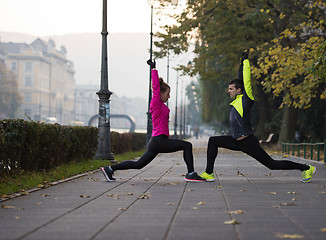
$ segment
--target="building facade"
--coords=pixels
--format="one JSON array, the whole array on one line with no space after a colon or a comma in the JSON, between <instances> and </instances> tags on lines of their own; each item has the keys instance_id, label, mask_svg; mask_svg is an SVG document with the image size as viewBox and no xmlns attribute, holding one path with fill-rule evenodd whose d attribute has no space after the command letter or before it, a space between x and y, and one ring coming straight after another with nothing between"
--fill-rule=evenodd
<instances>
[{"instance_id":1,"label":"building facade","mask_svg":"<svg viewBox=\"0 0 326 240\"><path fill-rule=\"evenodd\" d=\"M75 83L73 63L66 58L67 51L63 45L60 50L56 50L54 41L50 40L46 42L40 39L37 39L30 44L22 43L14 43L10 42L1 44L6 53L6 61L7 68L16 74L18 82L18 90L22 95L23 99L21 107L18 114L18 118L29 119L36 121L45 121L48 117L56 118L59 123L65 125L69 124L75 119L74 94Z\"/></svg>"}]
</instances>

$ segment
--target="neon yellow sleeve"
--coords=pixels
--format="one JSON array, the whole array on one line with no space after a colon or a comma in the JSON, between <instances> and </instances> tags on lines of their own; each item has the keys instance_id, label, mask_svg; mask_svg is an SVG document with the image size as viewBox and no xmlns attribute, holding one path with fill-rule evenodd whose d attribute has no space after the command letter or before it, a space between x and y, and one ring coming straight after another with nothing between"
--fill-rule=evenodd
<instances>
[{"instance_id":1,"label":"neon yellow sleeve","mask_svg":"<svg viewBox=\"0 0 326 240\"><path fill-rule=\"evenodd\" d=\"M252 100L254 100L254 97L252 91L251 81L250 66L248 58L243 61L243 76L244 86L244 90L247 96Z\"/></svg>"}]
</instances>

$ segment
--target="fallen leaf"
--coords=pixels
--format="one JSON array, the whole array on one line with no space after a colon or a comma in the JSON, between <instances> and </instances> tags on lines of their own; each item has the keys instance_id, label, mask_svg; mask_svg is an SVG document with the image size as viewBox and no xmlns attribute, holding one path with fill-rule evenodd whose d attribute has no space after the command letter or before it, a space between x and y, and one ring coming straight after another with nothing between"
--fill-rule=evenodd
<instances>
[{"instance_id":1,"label":"fallen leaf","mask_svg":"<svg viewBox=\"0 0 326 240\"><path fill-rule=\"evenodd\" d=\"M275 192L267 192L267 194L272 195L277 195L279 193Z\"/></svg>"},{"instance_id":2,"label":"fallen leaf","mask_svg":"<svg viewBox=\"0 0 326 240\"><path fill-rule=\"evenodd\" d=\"M50 194L41 194L41 196L45 197L50 196Z\"/></svg>"},{"instance_id":3,"label":"fallen leaf","mask_svg":"<svg viewBox=\"0 0 326 240\"><path fill-rule=\"evenodd\" d=\"M299 194L299 192L287 192L287 194Z\"/></svg>"},{"instance_id":4,"label":"fallen leaf","mask_svg":"<svg viewBox=\"0 0 326 240\"><path fill-rule=\"evenodd\" d=\"M24 191L19 192L23 195L28 195L30 193L26 191Z\"/></svg>"},{"instance_id":5,"label":"fallen leaf","mask_svg":"<svg viewBox=\"0 0 326 240\"><path fill-rule=\"evenodd\" d=\"M285 158L290 156L288 154L284 154L283 157Z\"/></svg>"},{"instance_id":6,"label":"fallen leaf","mask_svg":"<svg viewBox=\"0 0 326 240\"><path fill-rule=\"evenodd\" d=\"M0 196L2 197L0 198L9 198L10 196L5 194Z\"/></svg>"},{"instance_id":7,"label":"fallen leaf","mask_svg":"<svg viewBox=\"0 0 326 240\"><path fill-rule=\"evenodd\" d=\"M80 198L90 198L90 196L88 196L80 195Z\"/></svg>"},{"instance_id":8,"label":"fallen leaf","mask_svg":"<svg viewBox=\"0 0 326 240\"><path fill-rule=\"evenodd\" d=\"M125 195L135 195L132 193L128 193Z\"/></svg>"},{"instance_id":9,"label":"fallen leaf","mask_svg":"<svg viewBox=\"0 0 326 240\"><path fill-rule=\"evenodd\" d=\"M192 207L191 209L196 210L200 209L197 207Z\"/></svg>"},{"instance_id":10,"label":"fallen leaf","mask_svg":"<svg viewBox=\"0 0 326 240\"><path fill-rule=\"evenodd\" d=\"M277 232L276 237L284 239L301 239L305 237L303 235L295 234L288 234L278 233Z\"/></svg>"},{"instance_id":11,"label":"fallen leaf","mask_svg":"<svg viewBox=\"0 0 326 240\"><path fill-rule=\"evenodd\" d=\"M227 213L232 214L242 214L245 212L242 210L233 210L235 211L230 211Z\"/></svg>"},{"instance_id":12,"label":"fallen leaf","mask_svg":"<svg viewBox=\"0 0 326 240\"><path fill-rule=\"evenodd\" d=\"M15 207L14 206L6 205L4 205L0 206L4 209L14 209Z\"/></svg>"},{"instance_id":13,"label":"fallen leaf","mask_svg":"<svg viewBox=\"0 0 326 240\"><path fill-rule=\"evenodd\" d=\"M214 188L222 188L222 186L214 186Z\"/></svg>"},{"instance_id":14,"label":"fallen leaf","mask_svg":"<svg viewBox=\"0 0 326 240\"><path fill-rule=\"evenodd\" d=\"M326 194L326 192L322 191L320 192L318 193L320 194Z\"/></svg>"},{"instance_id":15,"label":"fallen leaf","mask_svg":"<svg viewBox=\"0 0 326 240\"><path fill-rule=\"evenodd\" d=\"M294 206L297 204L293 203L282 203L279 205L284 206Z\"/></svg>"},{"instance_id":16,"label":"fallen leaf","mask_svg":"<svg viewBox=\"0 0 326 240\"><path fill-rule=\"evenodd\" d=\"M174 183L168 183L171 185L178 185L180 183L176 182L172 182Z\"/></svg>"},{"instance_id":17,"label":"fallen leaf","mask_svg":"<svg viewBox=\"0 0 326 240\"><path fill-rule=\"evenodd\" d=\"M36 202L35 205L39 205L43 204L43 202Z\"/></svg>"},{"instance_id":18,"label":"fallen leaf","mask_svg":"<svg viewBox=\"0 0 326 240\"><path fill-rule=\"evenodd\" d=\"M232 225L240 224L240 222L236 220L232 220L228 221L225 221L224 224L231 225Z\"/></svg>"},{"instance_id":19,"label":"fallen leaf","mask_svg":"<svg viewBox=\"0 0 326 240\"><path fill-rule=\"evenodd\" d=\"M326 232L326 228L322 228L320 229L322 232Z\"/></svg>"},{"instance_id":20,"label":"fallen leaf","mask_svg":"<svg viewBox=\"0 0 326 240\"><path fill-rule=\"evenodd\" d=\"M194 189L189 189L186 191L190 192L195 190Z\"/></svg>"},{"instance_id":21,"label":"fallen leaf","mask_svg":"<svg viewBox=\"0 0 326 240\"><path fill-rule=\"evenodd\" d=\"M196 204L198 205L205 205L207 203L203 201L201 201Z\"/></svg>"},{"instance_id":22,"label":"fallen leaf","mask_svg":"<svg viewBox=\"0 0 326 240\"><path fill-rule=\"evenodd\" d=\"M19 220L20 218L21 217L15 216L15 219Z\"/></svg>"},{"instance_id":23,"label":"fallen leaf","mask_svg":"<svg viewBox=\"0 0 326 240\"><path fill-rule=\"evenodd\" d=\"M239 190L243 192L248 190L245 189L241 190Z\"/></svg>"},{"instance_id":24,"label":"fallen leaf","mask_svg":"<svg viewBox=\"0 0 326 240\"><path fill-rule=\"evenodd\" d=\"M175 203L167 203L167 205L175 205Z\"/></svg>"},{"instance_id":25,"label":"fallen leaf","mask_svg":"<svg viewBox=\"0 0 326 240\"><path fill-rule=\"evenodd\" d=\"M118 208L118 210L122 210L123 211L127 210L127 208Z\"/></svg>"},{"instance_id":26,"label":"fallen leaf","mask_svg":"<svg viewBox=\"0 0 326 240\"><path fill-rule=\"evenodd\" d=\"M37 187L39 188L43 188L45 186L42 184L38 184Z\"/></svg>"},{"instance_id":27,"label":"fallen leaf","mask_svg":"<svg viewBox=\"0 0 326 240\"><path fill-rule=\"evenodd\" d=\"M150 199L148 198L152 195L147 194L144 194L141 196L137 198L140 199Z\"/></svg>"}]
</instances>

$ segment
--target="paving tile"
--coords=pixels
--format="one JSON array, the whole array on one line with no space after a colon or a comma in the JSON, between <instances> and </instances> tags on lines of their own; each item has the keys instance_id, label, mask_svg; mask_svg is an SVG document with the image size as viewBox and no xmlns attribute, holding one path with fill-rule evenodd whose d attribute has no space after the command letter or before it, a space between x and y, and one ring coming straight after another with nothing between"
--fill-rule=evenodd
<instances>
[{"instance_id":1,"label":"paving tile","mask_svg":"<svg viewBox=\"0 0 326 240\"><path fill-rule=\"evenodd\" d=\"M317 163L307 160L293 159L298 162L312 163L318 167L311 183L303 185L300 181L301 172L297 171L271 171L243 153L220 149L215 164L216 182L194 183L184 181L186 166L182 157L182 152L163 154L159 154L156 159L143 169L119 171L115 173L116 182L107 182L100 171L16 198L1 202L1 206L11 206L15 208L0 208L0 239L119 239L124 240L128 239L139 240L149 239L168 240L198 239L245 240L278 239L285 234L298 234L306 239L326 239L325 227L326 204L326 168L324 163ZM193 144L196 171L200 173L206 168L206 149L208 138L190 139ZM227 224L231 220L237 220L237 225Z\"/></svg>"}]
</instances>

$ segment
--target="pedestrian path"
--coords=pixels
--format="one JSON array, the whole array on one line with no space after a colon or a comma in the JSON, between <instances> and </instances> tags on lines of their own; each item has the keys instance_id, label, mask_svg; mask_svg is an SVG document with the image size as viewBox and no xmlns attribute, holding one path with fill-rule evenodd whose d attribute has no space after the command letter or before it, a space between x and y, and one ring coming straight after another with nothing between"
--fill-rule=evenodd
<instances>
[{"instance_id":1,"label":"pedestrian path","mask_svg":"<svg viewBox=\"0 0 326 240\"><path fill-rule=\"evenodd\" d=\"M167 154L160 154L151 164L140 170L118 171L115 175L117 182L107 182L100 171L60 184L0 203L0 239L28 239L32 240L43 239L78 239L151 240L216 239L225 240L314 239L326 239L326 167L324 163L312 162L318 168L311 183L305 184L300 182L301 172L295 170L289 171L271 171L244 154L222 149L215 164L215 174L217 178L216 182L193 183L184 181L186 167L182 159L182 152ZM195 168L199 173L205 169L207 137L199 139L190 139L194 146ZM306 163L313 164L308 159Z\"/></svg>"}]
</instances>

